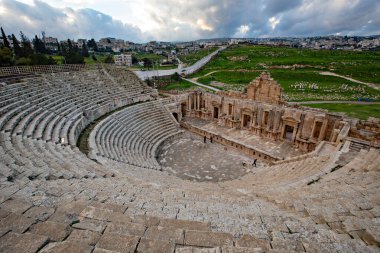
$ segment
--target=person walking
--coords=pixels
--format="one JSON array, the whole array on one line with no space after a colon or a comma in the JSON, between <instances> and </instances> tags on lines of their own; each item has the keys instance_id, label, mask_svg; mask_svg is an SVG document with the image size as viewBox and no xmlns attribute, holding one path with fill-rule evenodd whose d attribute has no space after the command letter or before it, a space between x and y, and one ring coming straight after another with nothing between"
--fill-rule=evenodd
<instances>
[{"instance_id":1,"label":"person walking","mask_svg":"<svg viewBox=\"0 0 380 253\"><path fill-rule=\"evenodd\" d=\"M257 163L256 165L257 159L254 159L252 166L253 166L257 167Z\"/></svg>"},{"instance_id":2,"label":"person walking","mask_svg":"<svg viewBox=\"0 0 380 253\"><path fill-rule=\"evenodd\" d=\"M206 139L207 139L205 135L204 137L204 143L206 143Z\"/></svg>"}]
</instances>

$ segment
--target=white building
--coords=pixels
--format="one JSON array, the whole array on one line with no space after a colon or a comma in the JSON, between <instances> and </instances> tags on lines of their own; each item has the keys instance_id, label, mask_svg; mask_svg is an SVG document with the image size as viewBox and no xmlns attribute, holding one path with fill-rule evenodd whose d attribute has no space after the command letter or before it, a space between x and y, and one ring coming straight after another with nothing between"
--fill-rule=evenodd
<instances>
[{"instance_id":1,"label":"white building","mask_svg":"<svg viewBox=\"0 0 380 253\"><path fill-rule=\"evenodd\" d=\"M121 54L119 55L114 55L114 59L115 65L116 65L123 66L121 65L128 66L132 66L132 55L130 54Z\"/></svg>"}]
</instances>

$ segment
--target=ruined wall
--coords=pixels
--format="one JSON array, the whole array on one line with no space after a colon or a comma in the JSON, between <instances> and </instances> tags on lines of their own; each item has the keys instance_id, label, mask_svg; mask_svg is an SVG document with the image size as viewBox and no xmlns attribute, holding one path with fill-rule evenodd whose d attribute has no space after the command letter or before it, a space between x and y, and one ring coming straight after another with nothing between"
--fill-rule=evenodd
<instances>
[{"instance_id":1,"label":"ruined wall","mask_svg":"<svg viewBox=\"0 0 380 253\"><path fill-rule=\"evenodd\" d=\"M295 108L284 105L270 104L255 101L251 99L244 99L236 97L227 96L221 96L220 93L216 94L207 93L202 91L195 91L188 94L187 100L182 99L182 103L186 109L186 116L203 118L207 120L212 120L225 127L250 130L253 134L274 140L286 141L293 142L295 146L303 150L308 151L314 150L317 144L322 140L331 141L335 141L337 136L342 128L344 119L340 116L331 117L328 113L320 111L308 110L304 108Z\"/></svg>"},{"instance_id":2,"label":"ruined wall","mask_svg":"<svg viewBox=\"0 0 380 253\"><path fill-rule=\"evenodd\" d=\"M259 102L263 102L273 104L283 104L282 96L283 90L279 84L271 78L269 73L264 72L249 84L247 88L247 95L248 99L252 99Z\"/></svg>"}]
</instances>

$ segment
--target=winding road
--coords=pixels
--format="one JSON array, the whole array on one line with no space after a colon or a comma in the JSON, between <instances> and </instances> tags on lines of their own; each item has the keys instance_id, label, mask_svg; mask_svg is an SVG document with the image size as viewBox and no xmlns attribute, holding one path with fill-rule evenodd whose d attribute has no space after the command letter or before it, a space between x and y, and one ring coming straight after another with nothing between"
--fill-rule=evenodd
<instances>
[{"instance_id":1,"label":"winding road","mask_svg":"<svg viewBox=\"0 0 380 253\"><path fill-rule=\"evenodd\" d=\"M215 51L201 59L192 65L187 67L182 68L182 64L178 64L178 68L173 69L161 70L141 71L141 70L134 71L139 78L143 80L149 79L155 76L167 76L172 75L175 73L187 75L191 74L197 71L205 65L217 54L221 51L226 49L228 47L224 46L219 48Z\"/></svg>"}]
</instances>

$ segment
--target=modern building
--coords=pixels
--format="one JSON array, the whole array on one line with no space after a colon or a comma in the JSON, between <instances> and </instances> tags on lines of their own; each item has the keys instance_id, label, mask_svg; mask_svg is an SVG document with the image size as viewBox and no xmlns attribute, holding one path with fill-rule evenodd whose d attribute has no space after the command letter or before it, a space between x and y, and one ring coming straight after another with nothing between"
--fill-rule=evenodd
<instances>
[{"instance_id":1,"label":"modern building","mask_svg":"<svg viewBox=\"0 0 380 253\"><path fill-rule=\"evenodd\" d=\"M132 55L130 54L122 54L118 55L114 55L114 59L115 65L124 66L132 66Z\"/></svg>"}]
</instances>

